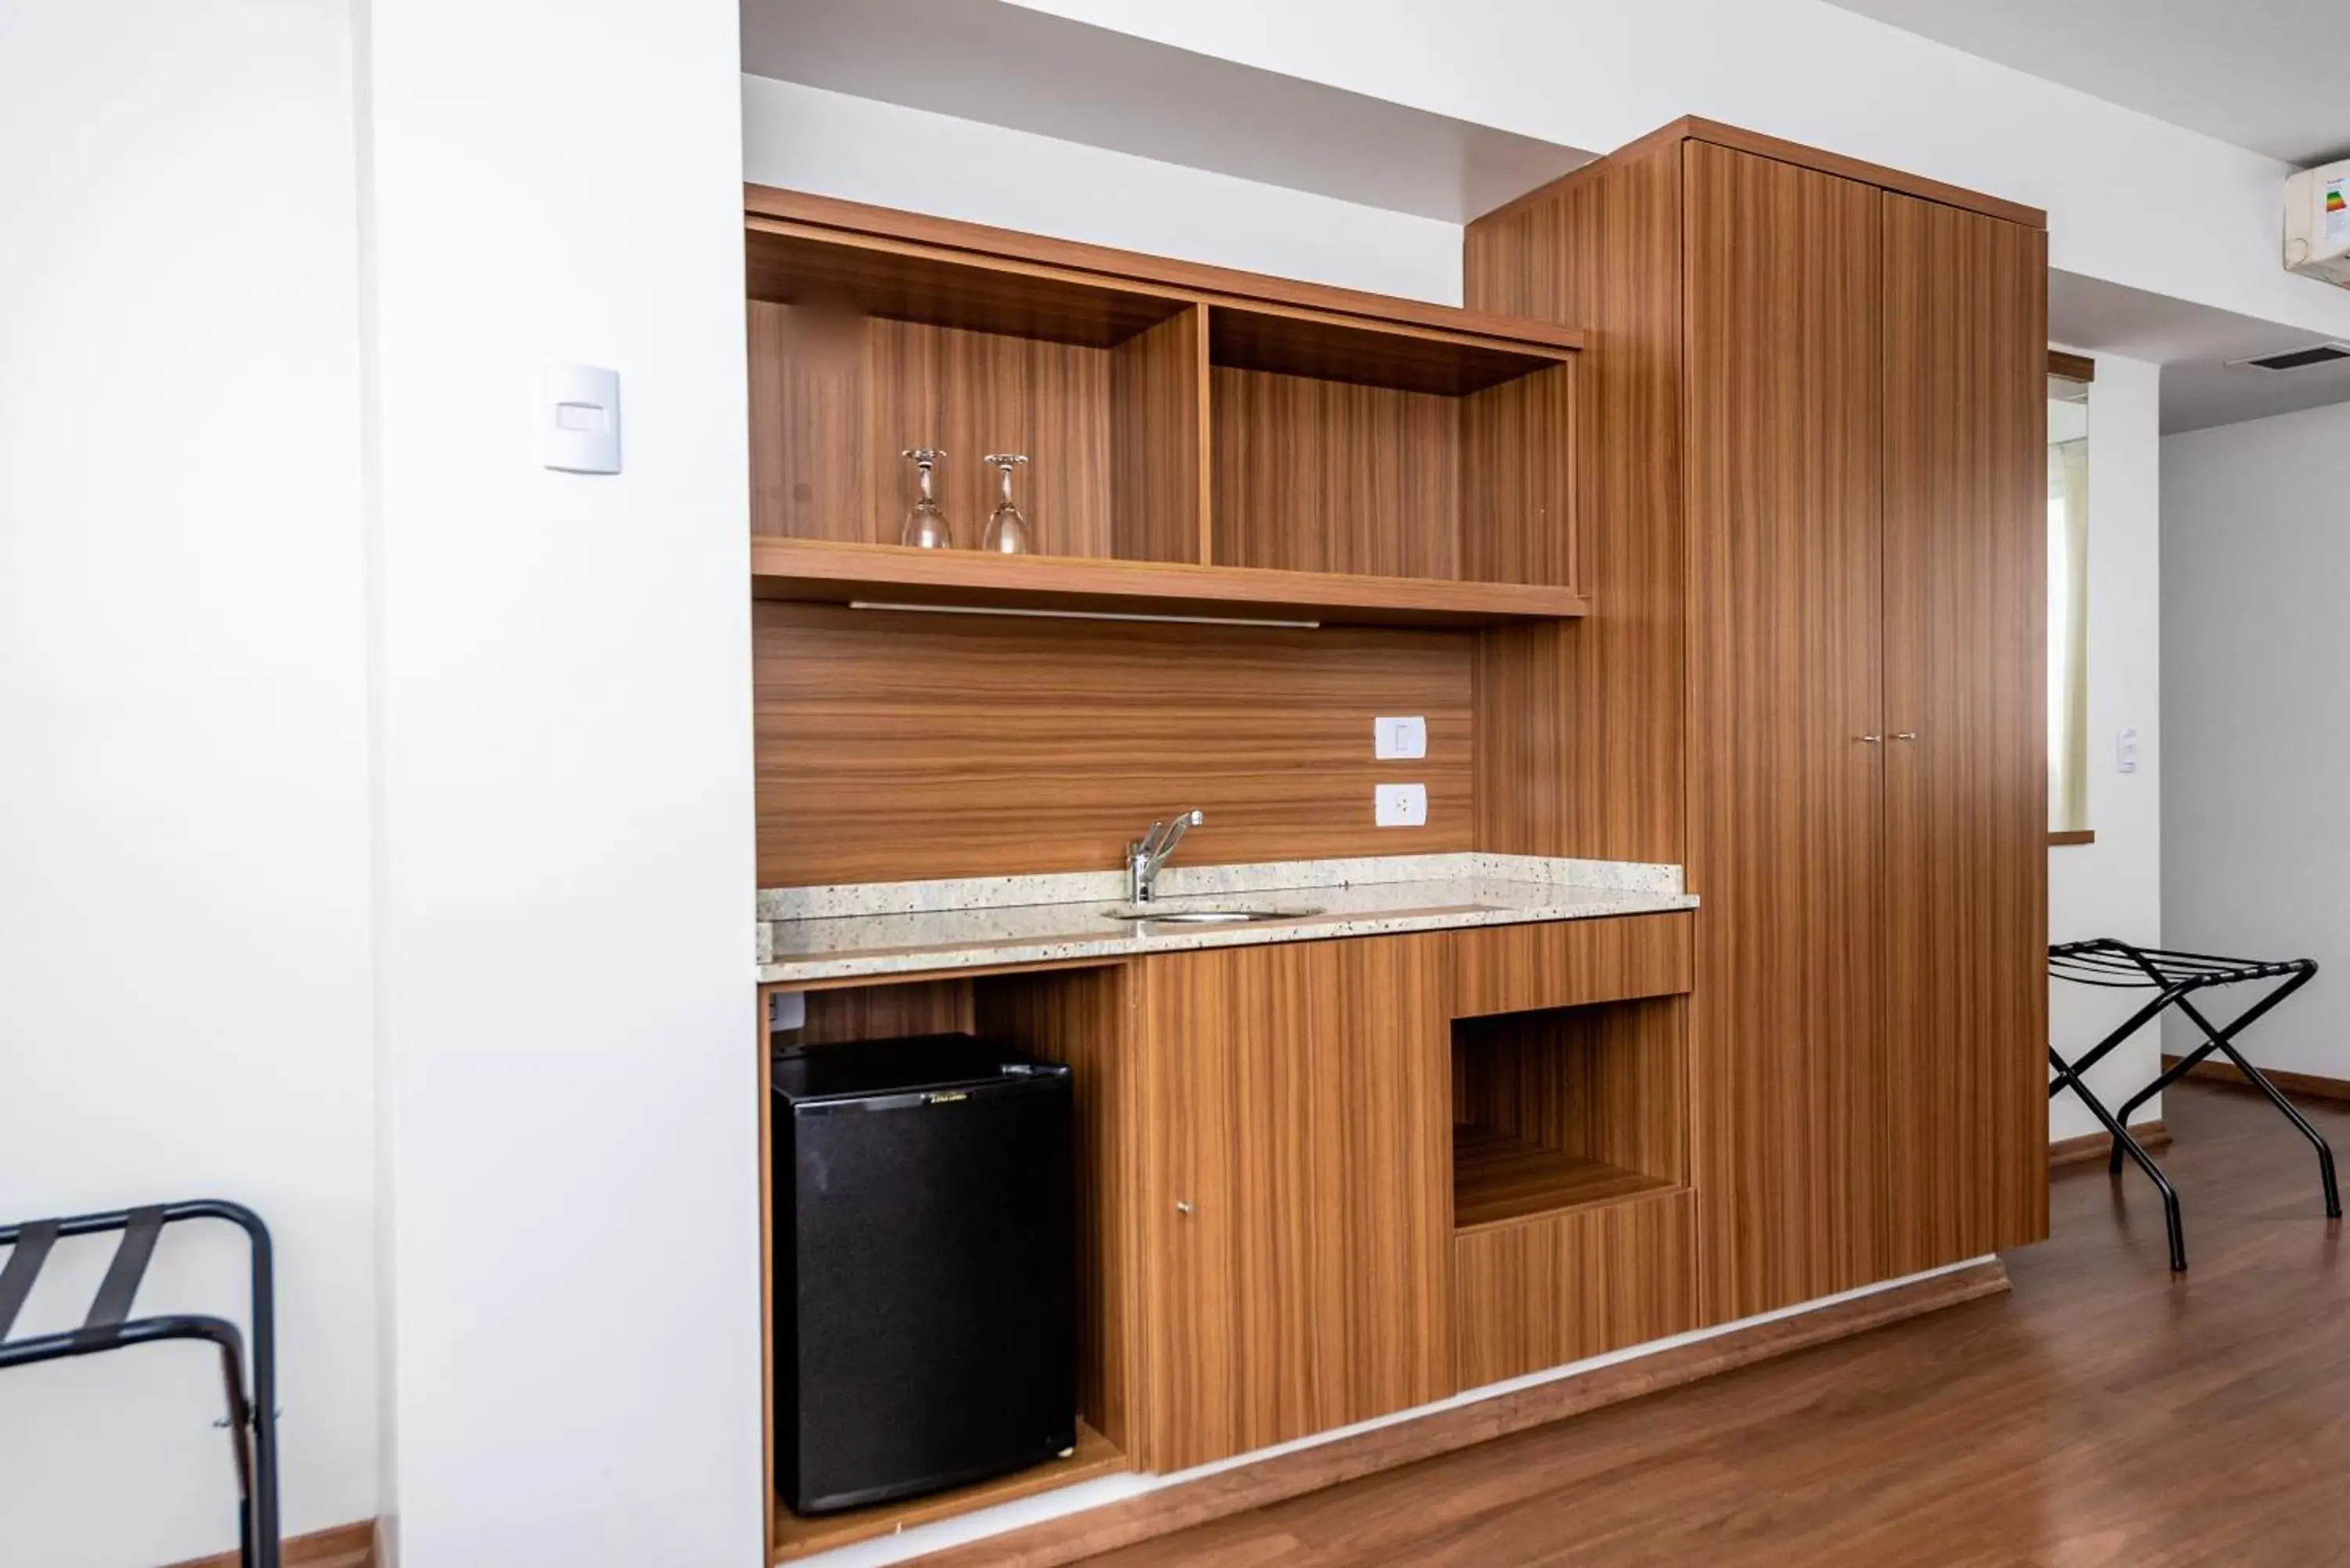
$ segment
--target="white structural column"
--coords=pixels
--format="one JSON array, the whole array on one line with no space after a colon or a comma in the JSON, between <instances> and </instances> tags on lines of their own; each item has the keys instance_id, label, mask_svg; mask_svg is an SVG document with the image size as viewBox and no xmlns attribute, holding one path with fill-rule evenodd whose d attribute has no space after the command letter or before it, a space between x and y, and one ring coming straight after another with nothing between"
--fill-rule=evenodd
<instances>
[{"instance_id":1,"label":"white structural column","mask_svg":"<svg viewBox=\"0 0 2350 1568\"><path fill-rule=\"evenodd\" d=\"M378 0L356 17L373 588L377 919L387 1419L386 1511L408 1568L561 1563L569 1568L748 1568L762 1556L755 1096L750 948L753 863L737 18L733 0ZM608 366L620 379L622 472L588 476L541 468L533 414L541 368L550 363Z\"/></svg>"}]
</instances>

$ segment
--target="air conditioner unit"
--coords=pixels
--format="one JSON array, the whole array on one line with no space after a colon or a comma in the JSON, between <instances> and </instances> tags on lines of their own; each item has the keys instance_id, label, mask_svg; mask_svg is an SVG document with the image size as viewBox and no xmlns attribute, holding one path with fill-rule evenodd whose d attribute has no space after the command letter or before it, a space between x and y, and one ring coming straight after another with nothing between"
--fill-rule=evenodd
<instances>
[{"instance_id":1,"label":"air conditioner unit","mask_svg":"<svg viewBox=\"0 0 2350 1568\"><path fill-rule=\"evenodd\" d=\"M2287 270L2344 286L2350 286L2350 159L2302 171L2291 177L2287 183L2283 260Z\"/></svg>"}]
</instances>

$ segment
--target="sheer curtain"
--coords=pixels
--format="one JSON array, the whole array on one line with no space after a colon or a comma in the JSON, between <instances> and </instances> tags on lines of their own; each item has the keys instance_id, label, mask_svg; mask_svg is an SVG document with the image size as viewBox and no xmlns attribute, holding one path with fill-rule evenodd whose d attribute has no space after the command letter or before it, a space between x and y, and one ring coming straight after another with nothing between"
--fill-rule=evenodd
<instances>
[{"instance_id":1,"label":"sheer curtain","mask_svg":"<svg viewBox=\"0 0 2350 1568\"><path fill-rule=\"evenodd\" d=\"M2086 746L2086 655L2088 481L2086 436L2051 442L2048 451L2049 568L2048 689L2050 826L2052 833L2088 829Z\"/></svg>"}]
</instances>

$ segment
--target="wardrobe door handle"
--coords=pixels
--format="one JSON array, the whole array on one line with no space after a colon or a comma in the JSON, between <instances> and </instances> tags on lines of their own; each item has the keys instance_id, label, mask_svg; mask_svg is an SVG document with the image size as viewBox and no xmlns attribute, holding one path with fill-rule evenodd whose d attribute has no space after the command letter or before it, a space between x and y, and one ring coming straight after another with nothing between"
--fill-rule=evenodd
<instances>
[{"instance_id":1,"label":"wardrobe door handle","mask_svg":"<svg viewBox=\"0 0 2350 1568\"><path fill-rule=\"evenodd\" d=\"M1879 733L1870 732L1855 737L1856 741L1860 743L1875 744L1879 743L1882 738Z\"/></svg>"},{"instance_id":2,"label":"wardrobe door handle","mask_svg":"<svg viewBox=\"0 0 2350 1568\"><path fill-rule=\"evenodd\" d=\"M1892 738L1899 742L1915 742L1919 738L1918 732L1901 732L1894 734Z\"/></svg>"}]
</instances>

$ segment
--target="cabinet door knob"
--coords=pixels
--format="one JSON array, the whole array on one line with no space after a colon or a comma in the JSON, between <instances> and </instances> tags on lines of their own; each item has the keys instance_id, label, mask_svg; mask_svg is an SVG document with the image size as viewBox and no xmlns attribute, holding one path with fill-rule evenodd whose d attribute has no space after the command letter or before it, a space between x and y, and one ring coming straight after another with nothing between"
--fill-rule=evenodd
<instances>
[{"instance_id":1,"label":"cabinet door knob","mask_svg":"<svg viewBox=\"0 0 2350 1568\"><path fill-rule=\"evenodd\" d=\"M1194 1210L1192 1203L1188 1200L1177 1200L1176 1209L1179 1214L1185 1216L1193 1215Z\"/></svg>"}]
</instances>

